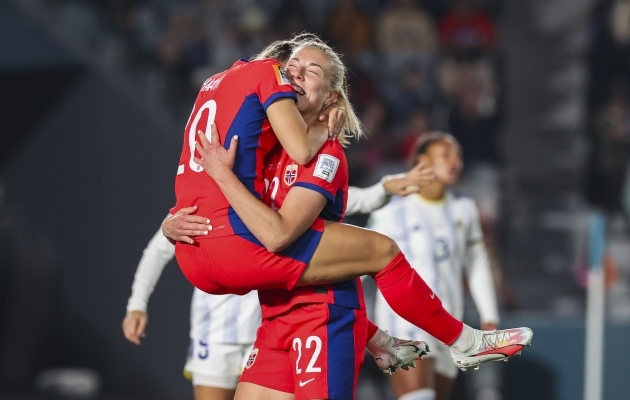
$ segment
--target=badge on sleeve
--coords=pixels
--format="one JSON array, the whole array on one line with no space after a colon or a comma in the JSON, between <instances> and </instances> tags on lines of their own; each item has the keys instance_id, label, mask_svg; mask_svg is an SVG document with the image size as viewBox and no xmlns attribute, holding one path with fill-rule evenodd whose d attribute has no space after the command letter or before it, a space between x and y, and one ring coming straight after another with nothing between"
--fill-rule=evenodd
<instances>
[{"instance_id":1,"label":"badge on sleeve","mask_svg":"<svg viewBox=\"0 0 630 400\"><path fill-rule=\"evenodd\" d=\"M330 155L324 154L320 154L313 174L316 177L322 178L330 183L332 182L336 174L340 161L339 159Z\"/></svg>"},{"instance_id":2,"label":"badge on sleeve","mask_svg":"<svg viewBox=\"0 0 630 400\"><path fill-rule=\"evenodd\" d=\"M290 164L285 168L284 179L283 179L285 184L289 186L290 186L297 180L298 172L298 165L294 164Z\"/></svg>"},{"instance_id":3,"label":"badge on sleeve","mask_svg":"<svg viewBox=\"0 0 630 400\"><path fill-rule=\"evenodd\" d=\"M273 65L273 67L275 71L277 79L279 85L290 85L291 83L290 79L287 76L285 71L283 67L279 65Z\"/></svg>"}]
</instances>

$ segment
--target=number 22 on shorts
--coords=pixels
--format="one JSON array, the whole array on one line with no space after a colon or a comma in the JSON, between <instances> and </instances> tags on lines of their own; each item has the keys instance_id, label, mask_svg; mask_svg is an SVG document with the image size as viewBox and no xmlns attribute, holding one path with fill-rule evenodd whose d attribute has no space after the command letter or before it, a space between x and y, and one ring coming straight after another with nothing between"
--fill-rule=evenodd
<instances>
[{"instance_id":1,"label":"number 22 on shorts","mask_svg":"<svg viewBox=\"0 0 630 400\"><path fill-rule=\"evenodd\" d=\"M307 373L321 372L321 367L316 367L315 365L318 359L322 349L322 340L317 336L309 336L305 342L305 349L312 349L314 344L314 350L312 355L310 359L304 372ZM301 374L302 370L300 367L300 363L302 356L302 342L301 338L294 338L292 343L292 347L295 352L296 350L298 354L296 362L296 374Z\"/></svg>"}]
</instances>

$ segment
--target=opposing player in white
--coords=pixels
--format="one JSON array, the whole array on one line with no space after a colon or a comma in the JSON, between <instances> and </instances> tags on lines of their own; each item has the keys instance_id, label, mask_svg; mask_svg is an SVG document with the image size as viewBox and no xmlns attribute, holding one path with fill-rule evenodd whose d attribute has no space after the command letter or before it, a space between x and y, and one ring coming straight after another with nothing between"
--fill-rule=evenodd
<instances>
[{"instance_id":1,"label":"opposing player in white","mask_svg":"<svg viewBox=\"0 0 630 400\"><path fill-rule=\"evenodd\" d=\"M231 295L211 295L194 288L190 319L190 344L184 372L192 381L196 400L231 400L239 378L256 337L256 331L260 322L260 308L256 291L243 296ZM174 247L160 229L149 242L138 265L132 286L132 294L128 302L126 315L123 321L123 333L128 340L138 345L143 337L148 320L147 308L149 299L165 266L174 256ZM358 213L368 213L386 204L392 194L402 196L417 192L420 186L428 184L433 178L432 169L419 165L404 174L386 177L370 188L353 188L349 191L347 214ZM388 373L394 373L395 365L402 358L405 363L412 363L417 354L414 346L397 346L384 331L379 331L367 346L381 369ZM189 207L168 218L174 228L168 233L172 239L192 243L193 237L203 235L211 228L210 221L194 214L195 208Z\"/></svg>"},{"instance_id":2,"label":"opposing player in white","mask_svg":"<svg viewBox=\"0 0 630 400\"><path fill-rule=\"evenodd\" d=\"M495 330L499 321L498 309L492 275L484 244L476 205L472 199L456 194L448 188L458 180L462 167L461 148L455 138L447 134L436 132L421 136L412 159L414 163L422 162L433 168L435 179L431 184L420 188L419 194L393 199L387 206L372 214L369 227L395 240L409 261L441 300L444 306L455 318L462 319L464 299L462 273L466 272L471 293L480 315L482 330ZM392 386L399 400L446 400L458 371L456 363L465 368L459 359L452 358L449 348L425 332L399 317L387 304L378 292L375 307L375 322L392 335L425 341L431 350L427 358L419 362L416 370L402 371L391 378Z\"/></svg>"}]
</instances>

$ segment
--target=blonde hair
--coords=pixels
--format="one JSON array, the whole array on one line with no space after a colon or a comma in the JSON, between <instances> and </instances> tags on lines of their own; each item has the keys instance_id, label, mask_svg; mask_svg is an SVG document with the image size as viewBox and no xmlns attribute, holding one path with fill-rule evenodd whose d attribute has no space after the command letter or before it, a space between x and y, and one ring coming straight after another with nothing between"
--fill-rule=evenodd
<instances>
[{"instance_id":1,"label":"blonde hair","mask_svg":"<svg viewBox=\"0 0 630 400\"><path fill-rule=\"evenodd\" d=\"M339 93L335 101L328 105L323 107L322 110L333 105L344 110L346 117L344 124L341 128L338 139L342 146L348 146L352 137L358 139L364 135L360 120L356 114L353 107L349 101L349 95L347 81L347 70L340 57L334 50L315 35L308 33L301 33L294 38L305 38L296 43L296 47L293 50L293 54L306 47L314 48L325 54L329 61L332 75L329 85L331 90Z\"/></svg>"}]
</instances>

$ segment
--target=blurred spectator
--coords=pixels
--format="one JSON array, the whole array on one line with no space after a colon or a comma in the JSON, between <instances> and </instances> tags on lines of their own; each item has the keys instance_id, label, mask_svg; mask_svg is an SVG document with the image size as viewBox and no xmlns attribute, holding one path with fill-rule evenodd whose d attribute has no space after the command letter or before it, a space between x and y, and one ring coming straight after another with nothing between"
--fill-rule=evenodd
<instances>
[{"instance_id":1,"label":"blurred spectator","mask_svg":"<svg viewBox=\"0 0 630 400\"><path fill-rule=\"evenodd\" d=\"M602 202L609 210L620 210L622 191L626 170L630 160L630 103L625 92L617 91L609 102L596 114L595 123L595 129L597 144L596 167L600 182L600 194Z\"/></svg>"},{"instance_id":2,"label":"blurred spectator","mask_svg":"<svg viewBox=\"0 0 630 400\"><path fill-rule=\"evenodd\" d=\"M396 0L392 7L383 11L379 17L377 23L376 35L378 42L378 48L382 55L396 60L414 58L425 55L432 55L437 48L437 44L434 23L430 15L418 7L413 0Z\"/></svg>"},{"instance_id":3,"label":"blurred spectator","mask_svg":"<svg viewBox=\"0 0 630 400\"><path fill-rule=\"evenodd\" d=\"M338 52L344 55L344 61L352 65L355 58L361 54L370 50L372 31L372 21L367 17L361 13L356 4L356 0L341 0L338 5L329 15L327 23L327 31L328 35L333 42Z\"/></svg>"},{"instance_id":4,"label":"blurred spectator","mask_svg":"<svg viewBox=\"0 0 630 400\"><path fill-rule=\"evenodd\" d=\"M460 57L474 57L495 47L497 42L495 24L489 13L478 5L476 0L457 0L453 8L444 15L440 21L439 26L439 35L441 44L448 53Z\"/></svg>"},{"instance_id":5,"label":"blurred spectator","mask_svg":"<svg viewBox=\"0 0 630 400\"><path fill-rule=\"evenodd\" d=\"M627 46L630 42L630 0L615 0L610 15L610 29L613 37L618 44Z\"/></svg>"},{"instance_id":6,"label":"blurred spectator","mask_svg":"<svg viewBox=\"0 0 630 400\"><path fill-rule=\"evenodd\" d=\"M402 138L398 147L398 157L402 160L408 160L418 139L424 134L431 130L428 113L423 108L416 108L411 114L407 124L402 134Z\"/></svg>"},{"instance_id":7,"label":"blurred spectator","mask_svg":"<svg viewBox=\"0 0 630 400\"><path fill-rule=\"evenodd\" d=\"M394 111L394 117L398 120L406 120L410 115L413 109L420 108L429 108L434 99L433 86L433 75L430 63L421 63L409 62L402 65L399 72L382 87L382 93L391 105Z\"/></svg>"}]
</instances>

